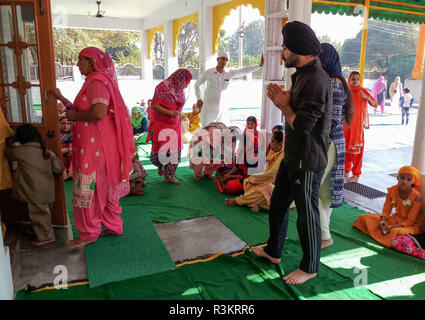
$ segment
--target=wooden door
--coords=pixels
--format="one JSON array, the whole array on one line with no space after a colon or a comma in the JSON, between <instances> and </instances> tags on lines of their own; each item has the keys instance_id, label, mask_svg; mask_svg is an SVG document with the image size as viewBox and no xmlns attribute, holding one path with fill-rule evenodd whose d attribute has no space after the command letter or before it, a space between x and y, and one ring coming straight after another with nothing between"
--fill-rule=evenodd
<instances>
[{"instance_id":1,"label":"wooden door","mask_svg":"<svg viewBox=\"0 0 425 320\"><path fill-rule=\"evenodd\" d=\"M46 93L48 89L55 88L56 84L54 66L54 60L50 0L22 0L16 1L0 0L0 96L8 96L10 100L6 109L6 118L14 130L23 123L31 123L38 129L47 147L61 157L57 107L57 103L51 94ZM10 199L10 191L1 195L2 218L6 221L14 220L23 221L28 221L28 217L25 204ZM64 193L64 184L61 176L55 180L56 199L52 213L52 224L67 226L67 218Z\"/></svg>"}]
</instances>

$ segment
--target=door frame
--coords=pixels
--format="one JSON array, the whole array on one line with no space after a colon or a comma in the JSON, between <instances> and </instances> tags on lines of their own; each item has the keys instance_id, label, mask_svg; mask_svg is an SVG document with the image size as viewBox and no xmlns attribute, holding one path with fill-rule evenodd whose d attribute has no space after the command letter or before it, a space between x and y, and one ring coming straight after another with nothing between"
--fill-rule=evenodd
<instances>
[{"instance_id":1,"label":"door frame","mask_svg":"<svg viewBox=\"0 0 425 320\"><path fill-rule=\"evenodd\" d=\"M34 21L36 33L39 76L43 123L32 123L40 132L47 148L51 150L61 159L61 150L59 136L59 130L57 106L57 102L53 95L49 94L48 90L56 88L56 78L54 64L53 31L52 27L51 6L50 0L1 0L0 5L33 5L34 11ZM55 177L55 200L52 210L52 224L62 226L67 226L68 222L68 217L66 209L64 184L62 176ZM14 205L11 205L10 211L6 209L5 216L2 212L2 218L6 221L16 220L21 221L28 221L28 217L27 213L17 212L13 209ZM15 130L22 123L10 122L11 128ZM16 16L16 9L14 17L14 34L17 29ZM1 94L4 95L5 91L4 86L0 83ZM22 208L22 204L15 208ZM0 201L5 201L2 196ZM10 197L10 193L4 197ZM23 72L20 68L18 72ZM23 104L22 109L26 109Z\"/></svg>"}]
</instances>

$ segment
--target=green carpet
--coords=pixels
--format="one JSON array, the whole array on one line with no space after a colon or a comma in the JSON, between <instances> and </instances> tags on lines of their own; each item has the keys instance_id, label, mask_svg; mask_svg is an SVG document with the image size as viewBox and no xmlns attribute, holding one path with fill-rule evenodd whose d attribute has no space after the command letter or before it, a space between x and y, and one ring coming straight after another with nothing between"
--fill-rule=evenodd
<instances>
[{"instance_id":1,"label":"green carpet","mask_svg":"<svg viewBox=\"0 0 425 320\"><path fill-rule=\"evenodd\" d=\"M147 275L168 271L176 268L175 264L171 258L165 246L156 231L152 223L149 219L140 205L140 198L130 196L125 198L121 199L120 204L124 209L121 216L124 222L124 227L123 234L119 237L110 235L101 237L94 243L90 244L85 247L85 251L89 282L91 288L99 286L108 283L131 279ZM66 182L67 198L72 198L72 184ZM67 207L70 215L71 223L74 225L74 220L72 214L72 208ZM75 227L74 228L75 236L78 236Z\"/></svg>"},{"instance_id":2,"label":"green carpet","mask_svg":"<svg viewBox=\"0 0 425 320\"><path fill-rule=\"evenodd\" d=\"M297 268L302 254L297 238L296 221L297 216L296 211L291 211L288 237L280 266L275 266L247 251L246 254L235 257L223 255L211 261L181 266L175 270L107 284L92 289L87 285L72 287L67 290L48 290L27 295L22 291L18 293L16 299L336 299L340 300L363 299L425 299L425 262L384 247L352 226L355 219L364 212L345 204L340 208L334 209L331 220L331 229L334 245L322 250L320 269L317 277L300 286L287 286L280 276ZM152 165L147 162L143 163L149 174L146 179L145 195L121 199L124 216L141 206L151 221L165 222L176 221L211 215L215 215L241 239L250 245L266 242L268 235L268 212L253 213L247 207L226 207L224 203L225 196L218 192L214 182L205 178L196 182L192 178L192 171L187 168L187 160L184 156L175 176L182 181L181 185L166 184L158 175ZM68 191L67 202L71 198Z\"/></svg>"},{"instance_id":3,"label":"green carpet","mask_svg":"<svg viewBox=\"0 0 425 320\"><path fill-rule=\"evenodd\" d=\"M281 278L284 273L296 267L299 253L299 245L295 241L289 240L285 252L289 262L283 268L270 264L266 260L257 258L249 251L244 255L234 257L227 255L222 255L211 261L185 265L175 270L164 273L108 284L95 288L91 288L87 285L71 287L66 290L46 290L28 295L23 291L18 292L16 300L44 299L131 299L166 300L170 299L183 300L300 300L308 299L313 300L331 299L336 300L351 299L376 300L380 298L365 288L354 288L351 279L341 276L325 266L321 266L321 276L297 287L287 285Z\"/></svg>"}]
</instances>

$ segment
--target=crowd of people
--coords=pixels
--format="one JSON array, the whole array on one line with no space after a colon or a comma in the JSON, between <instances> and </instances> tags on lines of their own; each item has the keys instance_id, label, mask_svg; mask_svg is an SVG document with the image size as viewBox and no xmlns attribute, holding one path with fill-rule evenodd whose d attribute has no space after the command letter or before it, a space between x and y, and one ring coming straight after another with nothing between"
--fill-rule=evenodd
<instances>
[{"instance_id":1,"label":"crowd of people","mask_svg":"<svg viewBox=\"0 0 425 320\"><path fill-rule=\"evenodd\" d=\"M229 53L219 52L217 66L202 73L195 84L197 100L190 113L181 113L187 98L184 91L189 85L193 75L186 69L178 69L157 85L146 109L144 100L129 112L121 95L113 62L109 55L94 47L85 48L79 54L78 67L86 79L74 102L67 100L57 88L50 92L58 99L58 116L62 161L46 147L37 129L29 124L21 125L14 134L0 111L0 188L12 188L14 197L27 203L37 247L54 241L50 210L54 197L54 177L60 175L73 181L73 199L75 225L81 236L67 243L71 246L84 246L104 235L122 235L123 229L119 199L129 194L144 195L146 173L139 159L136 145L151 144L150 160L166 183L182 184L175 176L182 154L184 141L189 143L190 168L196 182L204 176L215 181L218 191L236 197L224 199L227 206L248 206L254 212L269 211L269 236L266 246L252 247L252 252L276 265L281 262L289 220L289 208L296 208L298 214L297 227L303 255L299 268L282 278L289 284L298 285L317 276L322 249L332 245L330 222L333 208L341 207L344 201L344 182L357 182L360 176L365 142L364 129L369 129L368 104L384 111L383 99L385 88L379 81L371 94L361 86L360 72L352 72L347 80L343 77L338 53L331 44L320 43L310 26L294 20L283 27L282 57L286 68L297 68L291 78L292 87L285 91L273 83L267 86L267 95L284 116L286 122L273 128L270 143L266 145L267 135L259 129L255 116L247 117L245 130L227 124L228 111L220 105L220 95L232 78L257 70L265 63L262 56L260 65L225 71ZM384 245L408 253L404 248L416 247L415 255L423 254L423 214L418 170L406 165L397 173L398 184L389 188L382 214L363 214L352 225ZM403 108L411 107L413 99L406 88L400 103ZM12 183L8 161L18 161L18 167ZM392 89L394 100L400 92L398 84ZM207 86L203 99L200 88L204 82ZM404 115L408 123L408 110Z\"/></svg>"}]
</instances>

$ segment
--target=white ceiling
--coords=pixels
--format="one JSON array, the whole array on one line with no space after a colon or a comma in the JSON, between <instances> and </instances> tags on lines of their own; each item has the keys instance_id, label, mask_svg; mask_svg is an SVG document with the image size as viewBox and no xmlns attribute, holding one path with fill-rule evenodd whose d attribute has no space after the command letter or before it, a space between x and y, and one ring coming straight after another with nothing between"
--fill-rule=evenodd
<instances>
[{"instance_id":1,"label":"white ceiling","mask_svg":"<svg viewBox=\"0 0 425 320\"><path fill-rule=\"evenodd\" d=\"M100 9L105 12L105 17L114 17L139 19L143 19L152 15L157 14L162 10L166 13L167 7L178 4L185 5L188 0L102 0ZM97 12L97 5L95 0L51 0L52 12L62 11L65 9L67 14L72 15L89 15L87 14L95 15Z\"/></svg>"}]
</instances>

